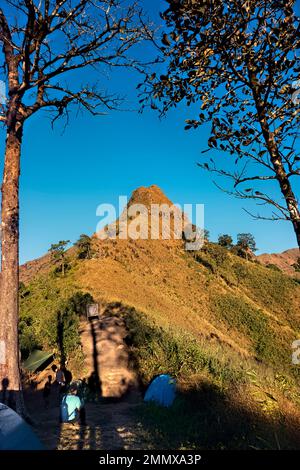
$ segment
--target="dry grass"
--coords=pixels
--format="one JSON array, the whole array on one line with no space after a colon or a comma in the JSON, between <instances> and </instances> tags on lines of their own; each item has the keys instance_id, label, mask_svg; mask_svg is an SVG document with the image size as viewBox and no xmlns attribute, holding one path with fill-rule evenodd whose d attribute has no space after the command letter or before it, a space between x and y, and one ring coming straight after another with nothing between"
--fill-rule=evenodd
<instances>
[{"instance_id":1,"label":"dry grass","mask_svg":"<svg viewBox=\"0 0 300 470\"><path fill-rule=\"evenodd\" d=\"M45 258L26 266L22 271L25 284L42 275L45 283L58 289L61 296L64 290L89 292L94 299L104 304L120 302L124 316L135 320L127 327L140 330L142 341L134 334L133 349L142 376L149 380L153 374L171 370L178 378L183 395L197 397L205 384L215 398L220 398L221 414L227 410L224 404L234 400L234 415L238 421L241 412L249 420L259 421L265 435L261 438L270 441L264 448L289 447L289 434L295 421L300 425L298 392L296 380L299 376L299 367L291 365L291 342L300 337L300 285L280 272L266 268L257 263L244 260L213 244L206 245L204 250L195 254L186 252L181 241L135 241L111 240L101 241L93 237L94 259L77 261L70 251L72 268L65 278L53 280L51 263ZM30 295L22 301L23 312L42 312L51 309L51 301L41 298L39 280L30 284ZM146 198L144 202L159 202L160 195L154 191L150 198L146 191L132 197L134 202L142 197ZM259 447L259 439L254 439L251 424L247 432L252 432L251 438L246 441L248 446ZM227 446L234 446L237 438L233 435ZM212 419L200 413L199 419ZM272 420L276 421L276 428L272 427ZM220 397L225 392L225 402ZM144 329L149 332L143 337ZM282 422L283 432L279 431Z\"/></svg>"}]
</instances>

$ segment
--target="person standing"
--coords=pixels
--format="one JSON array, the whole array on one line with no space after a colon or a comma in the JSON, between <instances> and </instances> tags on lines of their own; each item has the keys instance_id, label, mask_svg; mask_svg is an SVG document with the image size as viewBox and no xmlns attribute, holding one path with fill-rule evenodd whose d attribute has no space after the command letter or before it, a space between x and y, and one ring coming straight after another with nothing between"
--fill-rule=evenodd
<instances>
[{"instance_id":1,"label":"person standing","mask_svg":"<svg viewBox=\"0 0 300 470\"><path fill-rule=\"evenodd\" d=\"M56 372L56 381L60 388L60 389L64 387L65 383L65 378L64 373L61 366L60 365Z\"/></svg>"},{"instance_id":2,"label":"person standing","mask_svg":"<svg viewBox=\"0 0 300 470\"><path fill-rule=\"evenodd\" d=\"M69 389L66 395L64 395L61 401L60 412L60 422L65 423L74 423L79 421L81 425L85 425L85 409L83 404L81 400L77 394L77 388L76 384L71 384Z\"/></svg>"}]
</instances>

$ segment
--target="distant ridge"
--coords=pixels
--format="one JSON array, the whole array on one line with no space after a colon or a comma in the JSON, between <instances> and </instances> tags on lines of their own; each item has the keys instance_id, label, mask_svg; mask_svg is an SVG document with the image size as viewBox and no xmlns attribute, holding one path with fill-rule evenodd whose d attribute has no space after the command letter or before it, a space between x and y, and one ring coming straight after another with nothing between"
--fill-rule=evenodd
<instances>
[{"instance_id":1,"label":"distant ridge","mask_svg":"<svg viewBox=\"0 0 300 470\"><path fill-rule=\"evenodd\" d=\"M273 253L271 254L265 253L258 256L257 257L260 262L265 265L269 264L273 264L279 267L281 270L290 275L299 276L300 278L300 274L295 271L293 267L297 260L300 256L300 252L298 248L292 248L294 249L289 249L281 253Z\"/></svg>"}]
</instances>

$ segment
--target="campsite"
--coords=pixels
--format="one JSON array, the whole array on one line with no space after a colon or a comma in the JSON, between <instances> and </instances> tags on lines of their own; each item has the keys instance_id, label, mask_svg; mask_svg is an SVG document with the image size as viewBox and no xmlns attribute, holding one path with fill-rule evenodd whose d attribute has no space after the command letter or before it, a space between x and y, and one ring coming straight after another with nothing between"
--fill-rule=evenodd
<instances>
[{"instance_id":1,"label":"campsite","mask_svg":"<svg viewBox=\"0 0 300 470\"><path fill-rule=\"evenodd\" d=\"M105 449L107 444L111 449L130 448L139 448L148 444L146 436L134 412L143 402L143 397L137 382L137 378L129 367L128 349L124 340L126 333L121 321L116 318L105 317L98 321L94 317L90 320L88 316L88 321L84 319L81 326L82 342L86 359L85 372L90 376L81 380L78 373L72 377L72 383L78 383L78 389L83 391L80 397L84 399L87 418L87 423L83 432L80 428L59 424L60 404L61 395L55 381L56 360L54 355L35 350L23 364L24 374L28 373L24 395L26 405L31 418L38 427L37 433L46 449ZM150 384L145 393L145 399L156 402L158 406L169 406L173 403L175 396L174 382L167 376L159 376L153 380L154 388ZM43 398L44 385L49 376L53 377L49 402L46 407ZM91 377L97 376L95 384L91 384ZM154 383L162 377L161 383ZM63 374L66 376L66 367ZM94 434L93 439L89 434Z\"/></svg>"},{"instance_id":2,"label":"campsite","mask_svg":"<svg viewBox=\"0 0 300 470\"><path fill-rule=\"evenodd\" d=\"M29 413L35 424L34 429L46 449L177 449L181 447L217 449L222 448L298 448L298 437L294 431L298 410L298 365L290 366L292 350L290 345L297 329L299 287L292 277L255 261L243 258L212 242L207 242L199 254L184 252L184 241L139 240L134 242L121 240L99 240L95 237L90 240L94 255L91 259L78 259L78 249L71 247L68 253L70 268L65 276L53 275L56 265L49 255L21 268L21 275L24 285L21 298L21 322L31 328L22 327L21 342L24 354L28 354L28 342L43 345L43 355L39 352L31 352L24 364L38 368L36 373L29 372L28 380L24 385L24 398ZM60 406L53 364L58 370L62 357L72 382L84 382L86 425L59 423ZM129 204L142 200L167 200L160 189L152 187L136 190ZM151 401L155 379L167 377L167 386L171 380L171 389L166 402L159 388L156 403ZM49 408L45 406L43 392L49 374L52 378ZM87 305L98 304L98 317L87 318ZM287 306L294 314L292 323L286 311Z\"/></svg>"},{"instance_id":3,"label":"campsite","mask_svg":"<svg viewBox=\"0 0 300 470\"><path fill-rule=\"evenodd\" d=\"M214 458L217 464L255 464L268 455L277 464L290 451L300 451L300 149L300 0L1 0L0 11L0 206L0 463L10 458L34 464L89 466L105 464L134 468L139 465L208 465Z\"/></svg>"}]
</instances>

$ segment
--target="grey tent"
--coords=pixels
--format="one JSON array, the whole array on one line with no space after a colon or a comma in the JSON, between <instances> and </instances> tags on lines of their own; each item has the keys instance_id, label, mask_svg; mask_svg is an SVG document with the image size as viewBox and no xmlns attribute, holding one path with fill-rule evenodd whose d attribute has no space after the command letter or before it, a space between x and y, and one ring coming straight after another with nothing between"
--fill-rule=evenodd
<instances>
[{"instance_id":1,"label":"grey tent","mask_svg":"<svg viewBox=\"0 0 300 470\"><path fill-rule=\"evenodd\" d=\"M38 438L34 433L31 427L15 412L10 408L0 402L0 450L43 450L44 448Z\"/></svg>"},{"instance_id":2,"label":"grey tent","mask_svg":"<svg viewBox=\"0 0 300 470\"><path fill-rule=\"evenodd\" d=\"M44 351L38 350L34 350L26 360L23 364L23 368L29 371L30 372L35 372L39 370L45 369L53 359L55 354Z\"/></svg>"}]
</instances>

